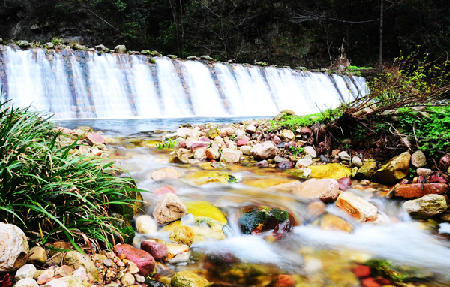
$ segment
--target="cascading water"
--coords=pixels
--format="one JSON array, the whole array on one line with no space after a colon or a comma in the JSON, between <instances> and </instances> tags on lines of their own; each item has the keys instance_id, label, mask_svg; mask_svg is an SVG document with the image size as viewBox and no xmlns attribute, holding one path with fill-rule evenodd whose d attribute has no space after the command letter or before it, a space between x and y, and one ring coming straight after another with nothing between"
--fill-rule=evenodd
<instances>
[{"instance_id":1,"label":"cascading water","mask_svg":"<svg viewBox=\"0 0 450 287\"><path fill-rule=\"evenodd\" d=\"M6 51L0 52L0 71L4 73L0 80L7 99L20 106L32 106L37 109L55 113L55 118L65 119L84 118L103 118L107 119L140 118L229 117L274 116L282 109L292 109L298 114L307 114L338 106L343 101L349 101L360 95L368 94L365 78L296 71L290 69L268 68L235 64L230 65L219 63L208 65L200 62L173 60L166 58L155 58L156 64L151 64L146 56L131 56L124 54L99 54L83 51L62 51L61 53L39 49L22 51L7 47Z\"/></svg>"}]
</instances>

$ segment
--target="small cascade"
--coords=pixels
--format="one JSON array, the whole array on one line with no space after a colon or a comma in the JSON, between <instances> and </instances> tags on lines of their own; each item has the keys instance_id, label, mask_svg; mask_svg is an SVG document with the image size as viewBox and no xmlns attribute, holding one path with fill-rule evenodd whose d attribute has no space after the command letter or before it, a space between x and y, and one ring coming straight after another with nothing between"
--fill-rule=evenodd
<instances>
[{"instance_id":1,"label":"small cascade","mask_svg":"<svg viewBox=\"0 0 450 287\"><path fill-rule=\"evenodd\" d=\"M7 47L5 51L0 51L0 82L2 90L8 100L19 106L31 106L36 109L54 113L56 119L97 118L112 119L143 118L228 117L273 116L283 109L293 110L298 114L309 114L336 107L344 101L350 101L369 92L365 79L361 77L305 72L283 68L248 66L250 65L215 63L210 65L194 61L174 60L164 57L155 58L157 64L152 64L148 57L123 54L99 54L86 51L64 51L58 52L39 49L27 50L17 50Z\"/></svg>"}]
</instances>

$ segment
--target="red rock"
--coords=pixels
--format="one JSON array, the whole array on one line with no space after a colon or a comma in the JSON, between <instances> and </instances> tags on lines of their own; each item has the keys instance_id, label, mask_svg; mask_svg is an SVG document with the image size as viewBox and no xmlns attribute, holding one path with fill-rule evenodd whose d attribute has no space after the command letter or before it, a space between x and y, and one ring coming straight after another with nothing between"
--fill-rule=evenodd
<instances>
[{"instance_id":1,"label":"red rock","mask_svg":"<svg viewBox=\"0 0 450 287\"><path fill-rule=\"evenodd\" d=\"M395 190L395 195L399 197L408 198L419 198L425 195L432 194L442 194L448 191L448 186L444 183L416 183L412 184L407 184L398 186ZM422 188L423 185L423 190Z\"/></svg>"},{"instance_id":2,"label":"red rock","mask_svg":"<svg viewBox=\"0 0 450 287\"><path fill-rule=\"evenodd\" d=\"M274 136L273 142L276 144L277 144L281 143L281 139L277 136Z\"/></svg>"},{"instance_id":3,"label":"red rock","mask_svg":"<svg viewBox=\"0 0 450 287\"><path fill-rule=\"evenodd\" d=\"M376 281L374 278L366 278L361 281L362 286L367 287L380 287L382 286L378 283Z\"/></svg>"},{"instance_id":4,"label":"red rock","mask_svg":"<svg viewBox=\"0 0 450 287\"><path fill-rule=\"evenodd\" d=\"M184 141L180 141L182 142L179 142L178 148L186 148L187 146L186 142Z\"/></svg>"},{"instance_id":5,"label":"red rock","mask_svg":"<svg viewBox=\"0 0 450 287\"><path fill-rule=\"evenodd\" d=\"M248 142L248 140L242 139L237 141L237 145L240 147L241 146L246 146Z\"/></svg>"},{"instance_id":6,"label":"red rock","mask_svg":"<svg viewBox=\"0 0 450 287\"><path fill-rule=\"evenodd\" d=\"M301 134L309 134L309 136L312 132L311 129L310 129L306 127L305 127L301 129Z\"/></svg>"},{"instance_id":7,"label":"red rock","mask_svg":"<svg viewBox=\"0 0 450 287\"><path fill-rule=\"evenodd\" d=\"M141 244L141 249L151 254L155 259L160 260L166 257L167 257L169 251L167 246L164 244L155 242L148 240L144 240Z\"/></svg>"},{"instance_id":8,"label":"red rock","mask_svg":"<svg viewBox=\"0 0 450 287\"><path fill-rule=\"evenodd\" d=\"M192 151L196 149L196 148L205 147L207 148L209 145L208 143L202 142L194 142L193 144L192 142L191 149Z\"/></svg>"},{"instance_id":9,"label":"red rock","mask_svg":"<svg viewBox=\"0 0 450 287\"><path fill-rule=\"evenodd\" d=\"M345 190L352 186L352 183L350 178L348 177L344 177L337 180L337 181L339 185L339 189L344 190L342 191L347 191Z\"/></svg>"},{"instance_id":10,"label":"red rock","mask_svg":"<svg viewBox=\"0 0 450 287\"><path fill-rule=\"evenodd\" d=\"M266 168L270 165L268 165L268 161L267 160L263 160L259 162L257 162L256 161L255 166L261 168Z\"/></svg>"},{"instance_id":11,"label":"red rock","mask_svg":"<svg viewBox=\"0 0 450 287\"><path fill-rule=\"evenodd\" d=\"M147 252L143 250L137 249L132 246L128 244L119 244L115 246L115 248L118 255L125 255L127 259L131 261L136 264L139 269L139 273L144 276L147 276L153 273L155 266L155 261L153 257Z\"/></svg>"},{"instance_id":12,"label":"red rock","mask_svg":"<svg viewBox=\"0 0 450 287\"><path fill-rule=\"evenodd\" d=\"M295 278L291 275L287 274L282 274L278 276L277 280L273 286L276 287L294 287L296 284Z\"/></svg>"},{"instance_id":13,"label":"red rock","mask_svg":"<svg viewBox=\"0 0 450 287\"><path fill-rule=\"evenodd\" d=\"M371 271L370 267L362 265L358 265L355 269L354 271L355 275L359 278L362 277L366 277L370 276Z\"/></svg>"},{"instance_id":14,"label":"red rock","mask_svg":"<svg viewBox=\"0 0 450 287\"><path fill-rule=\"evenodd\" d=\"M162 195L170 192L175 194L175 190L169 186L163 186L159 188L152 192L156 195Z\"/></svg>"},{"instance_id":15,"label":"red rock","mask_svg":"<svg viewBox=\"0 0 450 287\"><path fill-rule=\"evenodd\" d=\"M439 168L440 168L442 172L446 172L450 166L450 154L444 154L446 155L442 156L439 162Z\"/></svg>"},{"instance_id":16,"label":"red rock","mask_svg":"<svg viewBox=\"0 0 450 287\"><path fill-rule=\"evenodd\" d=\"M385 285L392 285L392 282L389 280L380 276L379 276L375 279L380 285L384 286Z\"/></svg>"},{"instance_id":17,"label":"red rock","mask_svg":"<svg viewBox=\"0 0 450 287\"><path fill-rule=\"evenodd\" d=\"M98 145L100 145L104 143L104 139L103 136L97 133L89 133L87 136L88 141L91 146Z\"/></svg>"},{"instance_id":18,"label":"red rock","mask_svg":"<svg viewBox=\"0 0 450 287\"><path fill-rule=\"evenodd\" d=\"M203 142L209 143L212 141L207 137L201 137L199 140Z\"/></svg>"}]
</instances>

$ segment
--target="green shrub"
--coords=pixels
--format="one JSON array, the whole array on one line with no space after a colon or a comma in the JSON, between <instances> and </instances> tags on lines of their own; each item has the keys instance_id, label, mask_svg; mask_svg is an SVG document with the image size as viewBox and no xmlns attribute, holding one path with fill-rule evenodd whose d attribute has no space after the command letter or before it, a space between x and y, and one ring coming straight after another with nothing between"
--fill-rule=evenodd
<instances>
[{"instance_id":1,"label":"green shrub","mask_svg":"<svg viewBox=\"0 0 450 287\"><path fill-rule=\"evenodd\" d=\"M310 126L317 123L328 123L337 117L341 116L340 109L334 110L329 110L319 113L312 114L303 116L294 116L285 114L280 121L270 120L269 121L271 125L269 129L271 132L280 128L286 128L294 131L298 128Z\"/></svg>"},{"instance_id":2,"label":"green shrub","mask_svg":"<svg viewBox=\"0 0 450 287\"><path fill-rule=\"evenodd\" d=\"M133 204L130 194L136 191L134 181L130 178L120 178L113 175L118 173L118 169L100 159L83 155L79 156L70 152L75 146L75 142L68 146L61 145L64 135L53 130L53 126L48 120L50 115L34 111L29 108L15 108L6 103L0 103L0 181L0 220L20 226L31 240L45 242L50 239L68 239L78 250L77 241L83 238L102 242L111 247L110 240L116 236L121 236L120 230L116 227L121 219L110 215L113 207ZM112 198L122 198L119 200L109 200Z\"/></svg>"}]
</instances>

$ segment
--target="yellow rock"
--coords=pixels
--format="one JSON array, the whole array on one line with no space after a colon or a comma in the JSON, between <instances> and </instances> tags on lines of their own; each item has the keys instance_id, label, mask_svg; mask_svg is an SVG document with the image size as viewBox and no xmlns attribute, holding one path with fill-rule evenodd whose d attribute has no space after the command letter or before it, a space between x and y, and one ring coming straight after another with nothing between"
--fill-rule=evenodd
<instances>
[{"instance_id":1,"label":"yellow rock","mask_svg":"<svg viewBox=\"0 0 450 287\"><path fill-rule=\"evenodd\" d=\"M199 171L188 175L184 178L196 185L201 185L209 183L228 183L229 180L231 175L230 173L221 171Z\"/></svg>"},{"instance_id":2,"label":"yellow rock","mask_svg":"<svg viewBox=\"0 0 450 287\"><path fill-rule=\"evenodd\" d=\"M341 218L331 214L326 214L328 215L323 216L320 226L322 230L337 230L346 232L350 233L353 229L352 225L347 222Z\"/></svg>"},{"instance_id":3,"label":"yellow rock","mask_svg":"<svg viewBox=\"0 0 450 287\"><path fill-rule=\"evenodd\" d=\"M255 179L247 180L243 181L244 184L250 186L263 189L268 187L275 186L286 183L294 182L298 182L297 180L293 180L276 178L267 178L265 179Z\"/></svg>"},{"instance_id":4,"label":"yellow rock","mask_svg":"<svg viewBox=\"0 0 450 287\"><path fill-rule=\"evenodd\" d=\"M150 148L157 147L158 144L162 144L162 141L160 140L146 140L148 141L144 141L142 144L143 147L148 147Z\"/></svg>"},{"instance_id":5,"label":"yellow rock","mask_svg":"<svg viewBox=\"0 0 450 287\"><path fill-rule=\"evenodd\" d=\"M216 207L210 203L206 201L187 201L189 202L184 202L184 203L187 208L187 213L192 213L195 217L202 216L208 217L217 221L221 223L222 224L227 224L227 221L223 213Z\"/></svg>"},{"instance_id":6,"label":"yellow rock","mask_svg":"<svg viewBox=\"0 0 450 287\"><path fill-rule=\"evenodd\" d=\"M183 225L179 225L174 228L171 232L169 236L170 239L176 242L188 245L189 246L193 243L194 237L194 233L192 229L188 226Z\"/></svg>"},{"instance_id":7,"label":"yellow rock","mask_svg":"<svg viewBox=\"0 0 450 287\"><path fill-rule=\"evenodd\" d=\"M352 173L352 170L341 165L336 163L332 163L330 164L314 166L309 166L310 170L311 168L311 173L310 177L315 178L324 178L339 179L343 177L351 177Z\"/></svg>"}]
</instances>

